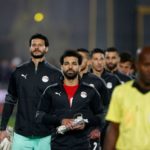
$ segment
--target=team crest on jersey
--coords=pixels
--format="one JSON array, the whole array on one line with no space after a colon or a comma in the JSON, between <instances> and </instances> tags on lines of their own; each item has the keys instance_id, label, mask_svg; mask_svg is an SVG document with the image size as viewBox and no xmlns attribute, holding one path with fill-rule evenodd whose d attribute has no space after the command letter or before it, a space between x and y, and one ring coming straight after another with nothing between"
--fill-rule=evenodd
<instances>
[{"instance_id":1,"label":"team crest on jersey","mask_svg":"<svg viewBox=\"0 0 150 150\"><path fill-rule=\"evenodd\" d=\"M80 95L81 95L82 98L86 98L87 97L87 93L83 91L82 91Z\"/></svg>"},{"instance_id":2,"label":"team crest on jersey","mask_svg":"<svg viewBox=\"0 0 150 150\"><path fill-rule=\"evenodd\" d=\"M112 87L112 83L110 82L109 81L106 85L108 89L111 89Z\"/></svg>"},{"instance_id":3,"label":"team crest on jersey","mask_svg":"<svg viewBox=\"0 0 150 150\"><path fill-rule=\"evenodd\" d=\"M90 83L89 86L94 87L95 87L94 84Z\"/></svg>"},{"instance_id":4,"label":"team crest on jersey","mask_svg":"<svg viewBox=\"0 0 150 150\"><path fill-rule=\"evenodd\" d=\"M47 76L43 76L42 79L42 81L46 83L47 82L49 81L49 77Z\"/></svg>"},{"instance_id":5,"label":"team crest on jersey","mask_svg":"<svg viewBox=\"0 0 150 150\"><path fill-rule=\"evenodd\" d=\"M124 84L126 82L122 81L121 80L121 84Z\"/></svg>"}]
</instances>

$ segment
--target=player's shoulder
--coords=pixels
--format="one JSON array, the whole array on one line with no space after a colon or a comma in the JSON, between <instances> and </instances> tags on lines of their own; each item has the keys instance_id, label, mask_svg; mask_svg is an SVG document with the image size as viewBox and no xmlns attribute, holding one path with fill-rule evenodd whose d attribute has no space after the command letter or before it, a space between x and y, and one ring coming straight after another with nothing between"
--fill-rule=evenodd
<instances>
[{"instance_id":1,"label":"player's shoulder","mask_svg":"<svg viewBox=\"0 0 150 150\"><path fill-rule=\"evenodd\" d=\"M134 82L134 80L129 80L131 81L128 81L123 84L119 85L114 89L119 90L126 92L134 86L132 86Z\"/></svg>"}]
</instances>

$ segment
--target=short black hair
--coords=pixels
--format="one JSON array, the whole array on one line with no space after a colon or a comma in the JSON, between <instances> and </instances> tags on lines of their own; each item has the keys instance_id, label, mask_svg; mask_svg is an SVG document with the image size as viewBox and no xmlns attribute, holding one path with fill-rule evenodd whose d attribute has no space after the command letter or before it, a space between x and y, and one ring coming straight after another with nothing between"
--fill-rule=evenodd
<instances>
[{"instance_id":1,"label":"short black hair","mask_svg":"<svg viewBox=\"0 0 150 150\"><path fill-rule=\"evenodd\" d=\"M37 34L32 35L29 40L29 46L31 46L31 41L34 39L40 39L44 40L46 48L47 47L49 46L49 42L47 37L44 35L39 33L35 33Z\"/></svg>"},{"instance_id":2,"label":"short black hair","mask_svg":"<svg viewBox=\"0 0 150 150\"><path fill-rule=\"evenodd\" d=\"M86 54L89 59L90 56L90 51L89 53L88 49L84 48L79 48L78 47L77 52L80 52Z\"/></svg>"},{"instance_id":3,"label":"short black hair","mask_svg":"<svg viewBox=\"0 0 150 150\"><path fill-rule=\"evenodd\" d=\"M66 50L60 58L60 63L62 66L64 62L64 58L67 57L76 57L78 60L79 65L81 65L82 61L82 56L79 54L74 50Z\"/></svg>"},{"instance_id":4,"label":"short black hair","mask_svg":"<svg viewBox=\"0 0 150 150\"><path fill-rule=\"evenodd\" d=\"M77 52L81 52L88 53L89 55L89 53L88 49L84 48L79 48L78 47Z\"/></svg>"},{"instance_id":5,"label":"short black hair","mask_svg":"<svg viewBox=\"0 0 150 150\"><path fill-rule=\"evenodd\" d=\"M105 52L117 52L119 55L119 52L117 48L113 47L110 47L106 49Z\"/></svg>"},{"instance_id":6,"label":"short black hair","mask_svg":"<svg viewBox=\"0 0 150 150\"><path fill-rule=\"evenodd\" d=\"M103 50L99 48L94 48L91 52L91 56L92 58L93 54L98 53L100 53L104 55L105 57L105 53L104 50Z\"/></svg>"},{"instance_id":7,"label":"short black hair","mask_svg":"<svg viewBox=\"0 0 150 150\"><path fill-rule=\"evenodd\" d=\"M119 56L120 56L120 62L124 63L125 62L130 61L128 62L133 62L134 59L133 59L132 55L128 52L121 52Z\"/></svg>"}]
</instances>

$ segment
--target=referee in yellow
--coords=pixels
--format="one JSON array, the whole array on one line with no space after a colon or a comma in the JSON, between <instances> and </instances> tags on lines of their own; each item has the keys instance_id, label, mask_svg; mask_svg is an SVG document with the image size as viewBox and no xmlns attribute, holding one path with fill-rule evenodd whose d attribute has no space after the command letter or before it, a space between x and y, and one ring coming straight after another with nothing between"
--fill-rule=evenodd
<instances>
[{"instance_id":1,"label":"referee in yellow","mask_svg":"<svg viewBox=\"0 0 150 150\"><path fill-rule=\"evenodd\" d=\"M136 81L130 81L126 83L115 88L112 97L106 119L110 122L107 131L104 144L104 150L115 150L113 149L120 150L150 150L150 47L144 47L143 49L139 49L137 52L136 60L137 76L135 80Z\"/></svg>"}]
</instances>

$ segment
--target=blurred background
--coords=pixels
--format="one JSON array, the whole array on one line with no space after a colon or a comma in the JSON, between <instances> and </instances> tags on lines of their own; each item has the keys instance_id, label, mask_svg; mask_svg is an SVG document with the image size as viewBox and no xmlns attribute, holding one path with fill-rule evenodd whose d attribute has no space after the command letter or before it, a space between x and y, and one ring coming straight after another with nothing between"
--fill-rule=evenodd
<instances>
[{"instance_id":1,"label":"blurred background","mask_svg":"<svg viewBox=\"0 0 150 150\"><path fill-rule=\"evenodd\" d=\"M90 50L97 47L103 49L113 46L119 49L119 51L123 51L128 50L134 55L137 48L150 44L150 0L10 0L1 0L0 11L0 16L1 20L0 25L0 102L3 102L10 74L16 65L20 64L21 62L29 59L29 39L32 34L39 33L45 34L48 38L50 42L49 52L47 55L47 60L51 63L57 66L59 65L59 58L65 49L69 49L86 48Z\"/></svg>"}]
</instances>

